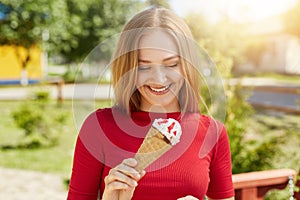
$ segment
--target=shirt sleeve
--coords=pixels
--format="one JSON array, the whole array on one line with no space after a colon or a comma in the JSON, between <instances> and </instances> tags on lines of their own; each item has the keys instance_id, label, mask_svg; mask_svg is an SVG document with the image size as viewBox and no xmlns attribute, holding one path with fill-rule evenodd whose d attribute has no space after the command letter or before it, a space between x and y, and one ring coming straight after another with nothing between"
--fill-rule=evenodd
<instances>
[{"instance_id":1,"label":"shirt sleeve","mask_svg":"<svg viewBox=\"0 0 300 200\"><path fill-rule=\"evenodd\" d=\"M76 143L73 161L72 173L70 181L68 195L67 200L97 200L100 184L102 171L104 166L99 160L99 158L97 158L92 154L90 148L86 145L90 145L83 139L88 136L92 136L91 130L91 123L96 123L97 121L92 120L94 116L90 116L84 123L81 129Z\"/></svg>"},{"instance_id":2,"label":"shirt sleeve","mask_svg":"<svg viewBox=\"0 0 300 200\"><path fill-rule=\"evenodd\" d=\"M227 132L224 126L222 124L222 128L220 136L216 145L213 150L214 152L211 163L210 168L210 180L208 189L207 194L207 196L211 198L218 199L233 197L234 195L234 190L232 180L232 170L231 161L230 146L228 137Z\"/></svg>"}]
</instances>

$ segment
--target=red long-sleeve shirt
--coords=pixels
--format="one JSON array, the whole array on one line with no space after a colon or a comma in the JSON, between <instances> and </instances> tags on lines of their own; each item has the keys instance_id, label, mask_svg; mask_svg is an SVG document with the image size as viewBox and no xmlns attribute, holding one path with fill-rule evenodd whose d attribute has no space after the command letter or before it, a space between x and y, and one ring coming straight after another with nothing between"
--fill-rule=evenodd
<instances>
[{"instance_id":1,"label":"red long-sleeve shirt","mask_svg":"<svg viewBox=\"0 0 300 200\"><path fill-rule=\"evenodd\" d=\"M202 199L206 195L211 198L220 199L234 196L234 192L231 174L231 162L228 138L225 128L222 124L206 116L195 113L186 113L182 115L179 113L159 113L137 112L132 113L131 117L121 112L116 108L99 109L90 115L83 124L76 143L73 167L68 196L68 200L96 200L97 196L102 194L105 186L103 181L111 168L121 163L123 159L131 157L135 155L154 119L157 118L173 118L179 121L182 127L182 135L179 143L148 167L146 169L147 173L139 182L132 199L153 200L174 200L189 195Z\"/></svg>"}]
</instances>

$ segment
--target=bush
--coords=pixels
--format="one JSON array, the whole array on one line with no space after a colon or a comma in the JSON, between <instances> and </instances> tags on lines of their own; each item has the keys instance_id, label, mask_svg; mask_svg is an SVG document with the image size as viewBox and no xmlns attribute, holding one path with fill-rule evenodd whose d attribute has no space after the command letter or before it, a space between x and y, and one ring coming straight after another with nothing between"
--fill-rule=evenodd
<instances>
[{"instance_id":1,"label":"bush","mask_svg":"<svg viewBox=\"0 0 300 200\"><path fill-rule=\"evenodd\" d=\"M226 103L226 114L224 123L228 133L231 147L232 169L233 174L245 172L256 171L262 170L273 167L273 162L274 158L280 151L279 145L284 142L282 138L275 135L271 137L266 137L250 138L247 132L251 125L250 124L251 118L254 117L255 112L251 105L247 101L248 95L240 84L235 85L225 85ZM206 87L202 89L202 96L208 104L208 108L211 108L210 101L211 103L211 96ZM218 116L218 110L224 110L218 107L213 114L213 116ZM201 110L205 110L204 105ZM257 134L260 135L262 131ZM221 107L222 105L216 105Z\"/></svg>"},{"instance_id":2,"label":"bush","mask_svg":"<svg viewBox=\"0 0 300 200\"><path fill-rule=\"evenodd\" d=\"M251 126L250 121L254 116L255 112L251 106L247 101L248 96L243 89L242 85L237 85L228 87L226 92L227 94L227 101L226 114L225 125L227 129L229 135L231 147L232 165L232 170L234 174L237 173L257 171L273 168L273 161L276 154L280 153L279 145L285 141L276 135L266 137L262 131L256 133L256 137L249 137L249 133L247 132Z\"/></svg>"},{"instance_id":3,"label":"bush","mask_svg":"<svg viewBox=\"0 0 300 200\"><path fill-rule=\"evenodd\" d=\"M49 93L44 91L40 91L35 93L33 100L28 100L23 103L14 111L11 114L17 127L18 127L24 130L24 138L16 146L10 148L27 148L48 147L57 144L59 138L59 134L62 128L65 123L67 118L66 114L60 112L54 111L53 107L58 105L51 105L49 97Z\"/></svg>"},{"instance_id":4,"label":"bush","mask_svg":"<svg viewBox=\"0 0 300 200\"><path fill-rule=\"evenodd\" d=\"M72 66L71 65L67 67L67 71L63 74L62 78L63 78L65 83L74 83L80 81L82 81L82 75L81 71L78 71L79 66L78 68L76 65Z\"/></svg>"}]
</instances>

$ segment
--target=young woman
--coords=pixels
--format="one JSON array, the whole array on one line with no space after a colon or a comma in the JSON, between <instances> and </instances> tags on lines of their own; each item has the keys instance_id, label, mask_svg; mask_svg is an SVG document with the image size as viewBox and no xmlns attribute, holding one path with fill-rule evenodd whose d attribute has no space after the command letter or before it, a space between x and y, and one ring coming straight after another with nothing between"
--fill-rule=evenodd
<instances>
[{"instance_id":1,"label":"young woman","mask_svg":"<svg viewBox=\"0 0 300 200\"><path fill-rule=\"evenodd\" d=\"M202 199L206 196L210 199L234 199L234 192L231 175L231 162L228 137L224 126L219 122L207 116L200 114L199 108L200 98L200 74L198 66L202 63L197 54L196 46L193 41L191 32L185 22L171 11L163 8L151 8L137 14L126 24L121 34L111 63L112 69L115 104L112 108L100 109L92 113L85 121L80 131L76 145L71 179L69 188L68 199L78 199L93 200L98 198L106 200L132 199L153 200ZM142 143L145 136L155 118L172 118L178 120L182 128L182 135L179 143L140 173L135 169L137 162L133 157Z\"/></svg>"}]
</instances>

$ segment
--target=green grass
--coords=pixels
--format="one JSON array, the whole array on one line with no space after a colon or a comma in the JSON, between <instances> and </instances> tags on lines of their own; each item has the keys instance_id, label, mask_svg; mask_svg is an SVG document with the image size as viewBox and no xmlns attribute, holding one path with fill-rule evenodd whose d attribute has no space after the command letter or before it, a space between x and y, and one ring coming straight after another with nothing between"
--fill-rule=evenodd
<instances>
[{"instance_id":1,"label":"green grass","mask_svg":"<svg viewBox=\"0 0 300 200\"><path fill-rule=\"evenodd\" d=\"M267 112L257 112L249 121L249 126L247 129L247 138L252 139L261 140L272 137L278 137L282 139L282 143L278 146L277 153L274 158L272 164L272 169L278 169L285 168L294 169L297 173L300 169L300 162L299 164L300 156L300 119L300 115L286 115L281 113ZM265 197L266 200L281 200L288 199L289 190L288 186L285 190L273 190L269 191Z\"/></svg>"},{"instance_id":2,"label":"green grass","mask_svg":"<svg viewBox=\"0 0 300 200\"><path fill-rule=\"evenodd\" d=\"M262 140L266 138L275 137L281 138L282 143L280 143L279 148L274 160L273 165L274 168L291 168L299 171L300 165L299 161L300 159L300 122L300 115L289 115L281 113L259 112L254 115L254 117L250 121L248 129L247 128L248 134L247 132L248 137L256 138L258 140Z\"/></svg>"},{"instance_id":3,"label":"green grass","mask_svg":"<svg viewBox=\"0 0 300 200\"><path fill-rule=\"evenodd\" d=\"M70 165L72 158L72 148L73 148L76 136L76 131L73 124L72 125L72 120L68 119L67 124L60 136L60 140L57 146L47 148L33 149L14 149L0 150L0 166L11 168L16 168L49 172L58 173L62 175L67 175L70 171ZM0 127L1 132L0 137L1 145L14 144L21 140L24 136L22 130L16 127L13 120L11 116L11 112L17 109L21 102L5 101L0 102L0 108L3 114L0 117L1 122ZM68 102L61 108L66 112L71 113L71 107Z\"/></svg>"},{"instance_id":4,"label":"green grass","mask_svg":"<svg viewBox=\"0 0 300 200\"><path fill-rule=\"evenodd\" d=\"M74 147L77 136L77 131L72 112L72 101L65 101L62 106L56 108L63 112L68 113L68 118L66 124L63 128L58 145L52 147L32 149L4 149L0 150L0 167L24 169L61 174L64 178L70 175L72 164L72 160ZM15 101L0 101L0 109L2 114L0 116L0 145L14 144L21 140L24 135L23 131L15 126L14 122L11 116L11 112L17 109L21 102ZM84 110L87 107L80 103L77 103L77 111ZM96 102L97 107L104 107L108 105L108 102ZM54 100L52 103L56 103Z\"/></svg>"}]
</instances>

